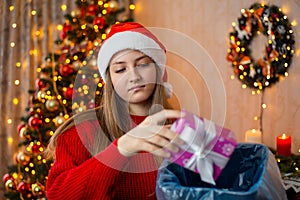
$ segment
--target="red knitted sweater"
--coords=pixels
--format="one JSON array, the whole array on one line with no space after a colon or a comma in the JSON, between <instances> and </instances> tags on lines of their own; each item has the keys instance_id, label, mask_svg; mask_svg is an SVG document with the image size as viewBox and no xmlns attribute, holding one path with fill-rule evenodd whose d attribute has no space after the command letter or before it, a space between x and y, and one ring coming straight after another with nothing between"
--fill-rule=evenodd
<instances>
[{"instance_id":1,"label":"red knitted sweater","mask_svg":"<svg viewBox=\"0 0 300 200\"><path fill-rule=\"evenodd\" d=\"M141 153L129 158L120 154L117 148L117 140L113 141L105 150L92 157L87 149L82 142L81 137L77 133L82 131L88 135L96 132L95 121L85 121L69 129L58 137L56 151L56 159L49 173L47 184L46 186L47 196L49 200L56 199L70 199L74 200L79 199L86 199L90 200L97 199L144 199L156 199L155 191L157 172L157 165L152 155L148 153ZM133 117L133 119L138 125L146 117ZM121 170L126 169L127 171Z\"/></svg>"}]
</instances>

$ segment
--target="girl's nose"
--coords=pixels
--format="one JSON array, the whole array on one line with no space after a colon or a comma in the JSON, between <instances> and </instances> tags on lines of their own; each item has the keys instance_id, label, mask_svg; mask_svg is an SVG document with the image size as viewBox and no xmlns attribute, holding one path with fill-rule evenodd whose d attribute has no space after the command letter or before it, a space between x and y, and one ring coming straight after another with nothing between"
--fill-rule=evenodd
<instances>
[{"instance_id":1,"label":"girl's nose","mask_svg":"<svg viewBox=\"0 0 300 200\"><path fill-rule=\"evenodd\" d=\"M129 71L129 80L132 82L136 82L140 80L141 78L141 76L138 69L134 67L134 68Z\"/></svg>"}]
</instances>

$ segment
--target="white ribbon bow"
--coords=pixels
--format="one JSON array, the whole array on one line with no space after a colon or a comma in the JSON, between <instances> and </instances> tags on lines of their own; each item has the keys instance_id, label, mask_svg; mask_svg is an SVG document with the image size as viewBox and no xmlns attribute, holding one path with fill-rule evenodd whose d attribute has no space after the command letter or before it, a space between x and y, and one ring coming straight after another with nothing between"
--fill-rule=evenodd
<instances>
[{"instance_id":1,"label":"white ribbon bow","mask_svg":"<svg viewBox=\"0 0 300 200\"><path fill-rule=\"evenodd\" d=\"M204 122L197 117L193 116L195 125L195 130L187 125L184 128L179 137L184 140L188 144L183 147L183 149L193 153L193 156L184 163L184 167L198 172L202 181L215 185L215 182L213 176L213 164L219 165L222 169L226 165L228 158L225 157L213 151L212 150L214 144L209 145L213 139L217 136L216 133L215 124L208 120L204 119Z\"/></svg>"}]
</instances>

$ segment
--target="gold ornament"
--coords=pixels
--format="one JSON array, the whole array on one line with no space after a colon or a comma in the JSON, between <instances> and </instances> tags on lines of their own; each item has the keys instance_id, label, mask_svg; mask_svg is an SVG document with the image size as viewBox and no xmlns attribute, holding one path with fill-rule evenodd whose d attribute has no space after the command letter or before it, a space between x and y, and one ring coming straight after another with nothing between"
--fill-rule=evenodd
<instances>
[{"instance_id":1,"label":"gold ornament","mask_svg":"<svg viewBox=\"0 0 300 200\"><path fill-rule=\"evenodd\" d=\"M43 101L41 100L45 99L46 95L46 92L44 91L39 91L36 96L38 97L36 98L40 101Z\"/></svg>"},{"instance_id":2,"label":"gold ornament","mask_svg":"<svg viewBox=\"0 0 300 200\"><path fill-rule=\"evenodd\" d=\"M118 8L118 2L113 0L109 2L108 1L109 7L112 11L116 11Z\"/></svg>"},{"instance_id":3,"label":"gold ornament","mask_svg":"<svg viewBox=\"0 0 300 200\"><path fill-rule=\"evenodd\" d=\"M55 125L58 126L59 126L65 122L65 118L61 115L60 115L56 117L54 121Z\"/></svg>"},{"instance_id":4,"label":"gold ornament","mask_svg":"<svg viewBox=\"0 0 300 200\"><path fill-rule=\"evenodd\" d=\"M27 165L29 162L31 158L29 154L28 156L28 154L23 152L19 152L18 154L17 152L16 158L17 162L23 165Z\"/></svg>"},{"instance_id":5,"label":"gold ornament","mask_svg":"<svg viewBox=\"0 0 300 200\"><path fill-rule=\"evenodd\" d=\"M26 139L30 139L30 137L31 139L30 132L27 127L23 127L22 129L21 127L19 134L21 138Z\"/></svg>"},{"instance_id":6,"label":"gold ornament","mask_svg":"<svg viewBox=\"0 0 300 200\"><path fill-rule=\"evenodd\" d=\"M77 17L81 16L81 10L79 9L74 9L71 13L72 18L73 17Z\"/></svg>"},{"instance_id":7,"label":"gold ornament","mask_svg":"<svg viewBox=\"0 0 300 200\"><path fill-rule=\"evenodd\" d=\"M46 106L47 110L49 110L51 112L58 110L59 106L59 102L55 99L50 99L46 101Z\"/></svg>"},{"instance_id":8,"label":"gold ornament","mask_svg":"<svg viewBox=\"0 0 300 200\"><path fill-rule=\"evenodd\" d=\"M44 186L40 183L34 183L34 185L33 183L31 187L33 195L36 196L42 196L45 190Z\"/></svg>"},{"instance_id":9,"label":"gold ornament","mask_svg":"<svg viewBox=\"0 0 300 200\"><path fill-rule=\"evenodd\" d=\"M74 61L72 64L74 69L77 71L82 67L82 63L79 61Z\"/></svg>"},{"instance_id":10,"label":"gold ornament","mask_svg":"<svg viewBox=\"0 0 300 200\"><path fill-rule=\"evenodd\" d=\"M10 179L5 182L5 187L7 191L12 192L16 190L16 182L15 184L14 180Z\"/></svg>"}]
</instances>

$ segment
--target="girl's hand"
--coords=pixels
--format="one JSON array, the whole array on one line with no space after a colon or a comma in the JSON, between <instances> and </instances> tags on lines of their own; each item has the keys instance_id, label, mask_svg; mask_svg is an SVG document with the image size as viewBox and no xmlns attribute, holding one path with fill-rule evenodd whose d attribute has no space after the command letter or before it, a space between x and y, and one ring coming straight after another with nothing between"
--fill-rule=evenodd
<instances>
[{"instance_id":1,"label":"girl's hand","mask_svg":"<svg viewBox=\"0 0 300 200\"><path fill-rule=\"evenodd\" d=\"M179 111L175 110L162 110L162 111L147 117L143 122L119 138L118 143L118 149L122 155L127 156L131 156L141 151L145 151L161 157L170 157L170 154L167 150L178 153L179 149L178 145L183 145L184 141L180 139L178 134L174 132L169 129L170 125L163 126L158 124L162 124L168 119L177 118L182 117L183 113Z\"/></svg>"}]
</instances>

